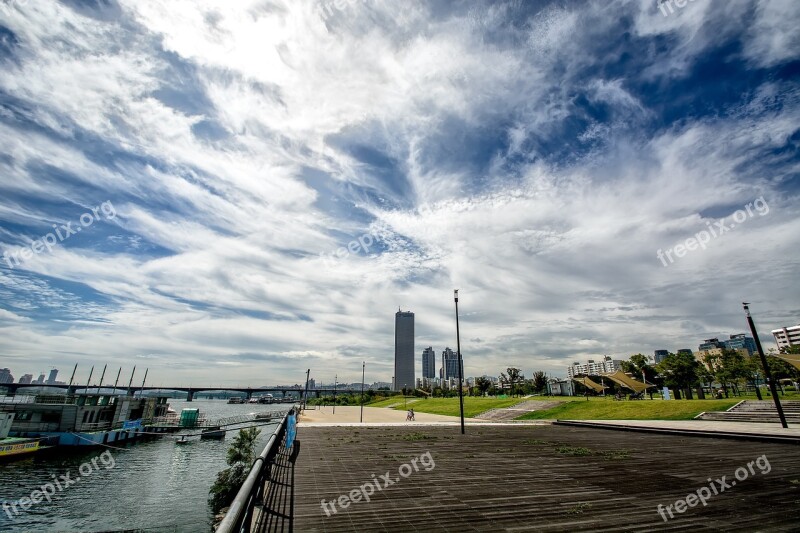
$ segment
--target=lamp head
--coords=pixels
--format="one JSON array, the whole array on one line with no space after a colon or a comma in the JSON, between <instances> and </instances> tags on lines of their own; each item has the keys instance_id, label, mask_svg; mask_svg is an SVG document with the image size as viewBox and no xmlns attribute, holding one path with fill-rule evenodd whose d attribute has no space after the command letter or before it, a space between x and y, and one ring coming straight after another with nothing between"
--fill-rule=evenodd
<instances>
[{"instance_id":1,"label":"lamp head","mask_svg":"<svg viewBox=\"0 0 800 533\"><path fill-rule=\"evenodd\" d=\"M454 290L454 298L457 303L458 299L458 289Z\"/></svg>"}]
</instances>

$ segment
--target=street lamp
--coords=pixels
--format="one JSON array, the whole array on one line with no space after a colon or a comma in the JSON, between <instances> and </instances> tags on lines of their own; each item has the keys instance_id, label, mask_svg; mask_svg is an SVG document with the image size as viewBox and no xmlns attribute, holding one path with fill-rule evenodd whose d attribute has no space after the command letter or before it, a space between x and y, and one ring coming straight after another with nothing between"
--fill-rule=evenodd
<instances>
[{"instance_id":1,"label":"street lamp","mask_svg":"<svg viewBox=\"0 0 800 533\"><path fill-rule=\"evenodd\" d=\"M333 399L333 410L332 414L335 414L336 400L336 395L338 383L338 375L335 375L335 381Z\"/></svg>"},{"instance_id":2,"label":"street lamp","mask_svg":"<svg viewBox=\"0 0 800 533\"><path fill-rule=\"evenodd\" d=\"M460 349L460 333L459 328L458 305L458 291L457 288L454 292L455 310L456 316L457 338L458 373L459 377L459 395L460 413L461 433L465 434L464 419L463 394L463 364Z\"/></svg>"},{"instance_id":3,"label":"street lamp","mask_svg":"<svg viewBox=\"0 0 800 533\"><path fill-rule=\"evenodd\" d=\"M363 415L364 393L364 386L365 366L365 362L366 361L362 362L362 372L361 395L361 401L360 418L360 422L363 423Z\"/></svg>"},{"instance_id":4,"label":"street lamp","mask_svg":"<svg viewBox=\"0 0 800 533\"><path fill-rule=\"evenodd\" d=\"M756 346L758 352L764 369L765 378L769 383L771 393L783 428L788 428L788 426L772 375L755 327L754 323L749 310L749 303L743 301L743 306Z\"/></svg>"}]
</instances>

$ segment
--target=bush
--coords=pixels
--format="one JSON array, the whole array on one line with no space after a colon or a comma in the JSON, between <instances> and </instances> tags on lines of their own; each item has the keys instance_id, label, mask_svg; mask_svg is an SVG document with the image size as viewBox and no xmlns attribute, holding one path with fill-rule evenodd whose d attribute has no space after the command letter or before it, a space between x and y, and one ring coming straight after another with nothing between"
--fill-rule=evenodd
<instances>
[{"instance_id":1,"label":"bush","mask_svg":"<svg viewBox=\"0 0 800 533\"><path fill-rule=\"evenodd\" d=\"M209 504L215 514L231 503L246 479L251 469L256 456L255 449L255 442L261 431L256 428L242 429L233 441L228 449L226 461L229 467L219 472L216 480L209 492Z\"/></svg>"}]
</instances>

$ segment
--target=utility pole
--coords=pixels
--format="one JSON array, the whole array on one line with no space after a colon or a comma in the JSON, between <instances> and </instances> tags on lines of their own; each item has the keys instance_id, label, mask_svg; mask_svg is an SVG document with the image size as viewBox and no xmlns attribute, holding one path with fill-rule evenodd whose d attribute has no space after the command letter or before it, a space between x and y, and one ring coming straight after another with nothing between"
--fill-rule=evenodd
<instances>
[{"instance_id":1,"label":"utility pole","mask_svg":"<svg viewBox=\"0 0 800 533\"><path fill-rule=\"evenodd\" d=\"M308 390L310 374L310 369L311 368L307 369L307 376L304 395L301 410L305 410L307 402Z\"/></svg>"},{"instance_id":2,"label":"utility pole","mask_svg":"<svg viewBox=\"0 0 800 533\"><path fill-rule=\"evenodd\" d=\"M88 389L93 372L93 367L92 365L90 372L89 377L87 380L87 382L85 390L85 394L88 394Z\"/></svg>"},{"instance_id":3,"label":"utility pole","mask_svg":"<svg viewBox=\"0 0 800 533\"><path fill-rule=\"evenodd\" d=\"M364 392L365 370L365 362L366 361L362 362L362 372L361 395L361 401L360 418L360 422L363 423L363 419L364 397Z\"/></svg>"},{"instance_id":4,"label":"utility pole","mask_svg":"<svg viewBox=\"0 0 800 533\"><path fill-rule=\"evenodd\" d=\"M112 392L112 396L115 394L117 386L121 372L121 366L118 372L117 378L116 378Z\"/></svg>"},{"instance_id":5,"label":"utility pole","mask_svg":"<svg viewBox=\"0 0 800 533\"><path fill-rule=\"evenodd\" d=\"M105 364L101 376L98 389L98 395L100 391L100 387L101 389L103 385L103 381L107 366L107 364Z\"/></svg>"},{"instance_id":6,"label":"utility pole","mask_svg":"<svg viewBox=\"0 0 800 533\"><path fill-rule=\"evenodd\" d=\"M150 368L146 368L146 371L143 380L140 393L140 397L143 397L144 389L143 391L145 384L146 380L149 369Z\"/></svg>"},{"instance_id":7,"label":"utility pole","mask_svg":"<svg viewBox=\"0 0 800 533\"><path fill-rule=\"evenodd\" d=\"M749 303L743 301L743 306L747 319L752 334L764 369L765 377L769 384L771 392L781 424L783 428L789 428L778 396L777 389L761 344L749 309Z\"/></svg>"},{"instance_id":8,"label":"utility pole","mask_svg":"<svg viewBox=\"0 0 800 533\"><path fill-rule=\"evenodd\" d=\"M333 413L331 414L335 414L336 400L336 394L338 386L338 373L335 377L334 391L333 398Z\"/></svg>"},{"instance_id":9,"label":"utility pole","mask_svg":"<svg viewBox=\"0 0 800 533\"><path fill-rule=\"evenodd\" d=\"M460 350L460 333L459 328L458 305L458 288L454 292L455 310L456 316L457 338L457 351L458 361L459 383L459 393L460 415L461 435L465 434L464 419L463 394L463 367L462 356Z\"/></svg>"},{"instance_id":10,"label":"utility pole","mask_svg":"<svg viewBox=\"0 0 800 533\"><path fill-rule=\"evenodd\" d=\"M76 363L73 370L69 383L67 391L68 394L70 394L70 392L73 382L74 378L77 368L78 364Z\"/></svg>"},{"instance_id":11,"label":"utility pole","mask_svg":"<svg viewBox=\"0 0 800 533\"><path fill-rule=\"evenodd\" d=\"M132 381L135 374L136 366L134 366L132 372L129 382L128 388L127 391L127 395L131 395L131 391Z\"/></svg>"}]
</instances>

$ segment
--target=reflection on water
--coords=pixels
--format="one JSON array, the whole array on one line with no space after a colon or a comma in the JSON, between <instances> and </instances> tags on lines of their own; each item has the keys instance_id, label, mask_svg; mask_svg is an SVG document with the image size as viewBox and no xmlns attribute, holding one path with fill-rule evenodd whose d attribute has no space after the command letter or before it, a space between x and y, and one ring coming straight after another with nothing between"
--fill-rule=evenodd
<instances>
[{"instance_id":1,"label":"reflection on water","mask_svg":"<svg viewBox=\"0 0 800 533\"><path fill-rule=\"evenodd\" d=\"M115 464L111 469L99 458L106 448L64 450L0 464L0 500L4 505L0 517L0 532L47 531L89 532L138 528L192 533L210 531L211 513L207 503L208 491L218 471L226 467L225 460L227 447L236 432L228 432L225 440L197 440L196 436L189 444L178 446L170 436L110 450ZM279 406L229 405L222 401L195 401L191 403L173 400L171 404L178 412L185 407L193 407L212 418L232 416L255 411L277 410ZM26 511L17 506L18 514L13 513L11 505L48 483L52 483L68 474L72 484L54 492L50 502L43 500ZM263 426L257 447L259 453L274 429L274 425ZM91 461L96 458L97 469ZM78 469L83 466L83 477Z\"/></svg>"}]
</instances>

